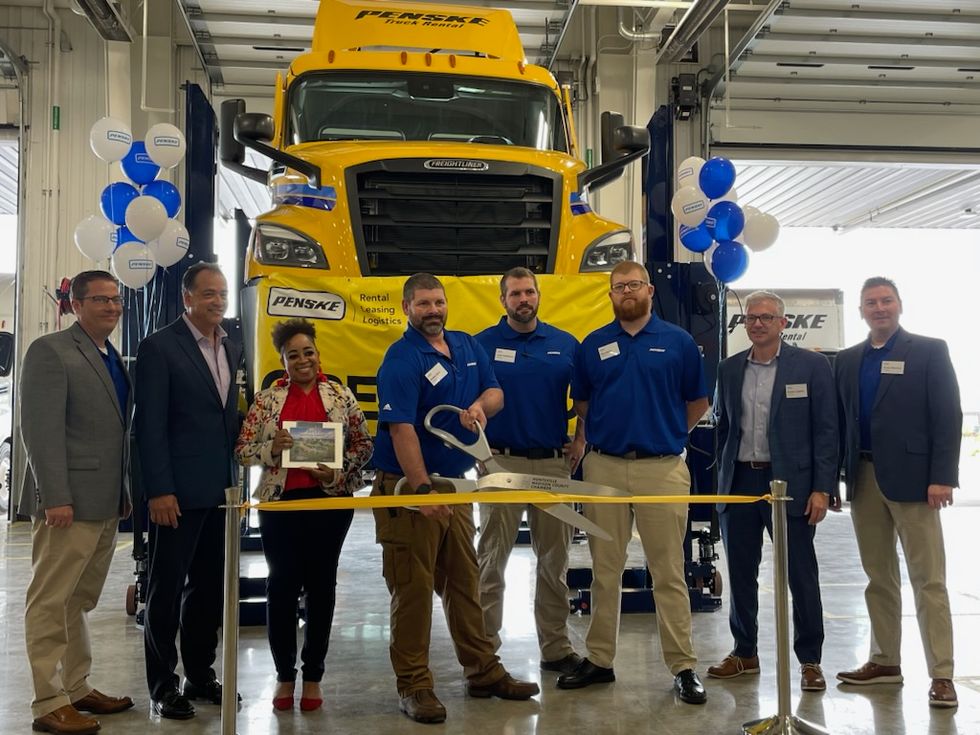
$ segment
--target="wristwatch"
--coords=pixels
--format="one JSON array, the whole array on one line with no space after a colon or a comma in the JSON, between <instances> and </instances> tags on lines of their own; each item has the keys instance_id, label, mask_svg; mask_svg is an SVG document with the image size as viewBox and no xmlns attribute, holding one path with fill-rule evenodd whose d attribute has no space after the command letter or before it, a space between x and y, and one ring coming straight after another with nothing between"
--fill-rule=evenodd
<instances>
[{"instance_id":1,"label":"wristwatch","mask_svg":"<svg viewBox=\"0 0 980 735\"><path fill-rule=\"evenodd\" d=\"M422 483L415 488L415 494L427 494L431 492L432 488L430 484L426 483Z\"/></svg>"}]
</instances>

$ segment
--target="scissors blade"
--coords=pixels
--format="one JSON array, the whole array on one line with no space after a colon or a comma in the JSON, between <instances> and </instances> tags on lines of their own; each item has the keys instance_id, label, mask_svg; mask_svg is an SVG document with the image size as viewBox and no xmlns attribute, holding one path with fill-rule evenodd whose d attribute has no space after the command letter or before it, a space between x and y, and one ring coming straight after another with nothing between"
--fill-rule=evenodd
<instances>
[{"instance_id":1,"label":"scissors blade","mask_svg":"<svg viewBox=\"0 0 980 735\"><path fill-rule=\"evenodd\" d=\"M533 505L559 520L573 527L577 527L586 533L606 541L612 541L612 537L602 528L569 506L562 503Z\"/></svg>"},{"instance_id":2,"label":"scissors blade","mask_svg":"<svg viewBox=\"0 0 980 735\"><path fill-rule=\"evenodd\" d=\"M602 497L616 497L631 496L630 492L621 489L595 483L573 480L566 478L530 474L503 472L497 472L479 477L477 490L499 489L504 490L536 490L553 493L583 495L590 495Z\"/></svg>"}]
</instances>

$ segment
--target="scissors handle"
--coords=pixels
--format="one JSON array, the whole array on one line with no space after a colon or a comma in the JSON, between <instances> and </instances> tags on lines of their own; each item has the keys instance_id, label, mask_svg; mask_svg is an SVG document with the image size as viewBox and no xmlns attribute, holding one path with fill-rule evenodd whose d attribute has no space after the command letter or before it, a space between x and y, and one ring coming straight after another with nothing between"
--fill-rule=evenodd
<instances>
[{"instance_id":1,"label":"scissors handle","mask_svg":"<svg viewBox=\"0 0 980 735\"><path fill-rule=\"evenodd\" d=\"M486 438L482 425L477 421L474 430L478 437L472 444L465 444L453 434L432 424L433 417L440 412L446 411L460 415L464 413L463 409L452 405L440 404L432 408L425 417L424 422L425 429L442 440L447 446L460 450L481 462L488 462L493 455Z\"/></svg>"}]
</instances>

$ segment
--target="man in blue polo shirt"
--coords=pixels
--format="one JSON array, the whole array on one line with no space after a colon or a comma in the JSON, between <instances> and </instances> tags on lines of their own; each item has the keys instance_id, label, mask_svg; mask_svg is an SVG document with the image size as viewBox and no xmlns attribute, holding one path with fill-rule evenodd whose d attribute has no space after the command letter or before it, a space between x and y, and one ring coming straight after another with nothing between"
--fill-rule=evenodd
<instances>
[{"instance_id":1,"label":"man in blue polo shirt","mask_svg":"<svg viewBox=\"0 0 980 735\"><path fill-rule=\"evenodd\" d=\"M452 639L467 680L468 695L483 698L527 699L539 693L538 684L514 680L503 668L485 631L478 596L478 571L473 541L475 533L471 506L423 506L419 509L375 509L377 539L383 549L383 572L391 597L390 620L391 631L390 654L397 681L401 711L416 722L444 722L447 712L433 692L434 680L428 662L433 592L441 596ZM372 494L389 495L402 475L416 494L432 492L432 475L460 477L475 464L470 456L446 446L422 426L429 409L442 403L466 408L459 418L445 411L432 422L468 443L473 440L472 428L500 410L504 399L484 350L467 333L444 330L448 309L443 284L434 276L422 273L411 276L404 285L402 306L410 325L402 338L389 347L378 373L379 424L373 461L377 470Z\"/></svg>"},{"instance_id":2,"label":"man in blue polo shirt","mask_svg":"<svg viewBox=\"0 0 980 735\"><path fill-rule=\"evenodd\" d=\"M488 422L486 432L489 443L498 456L494 459L509 472L568 478L570 465L577 465L584 447L584 435L571 445L568 435L568 392L577 340L570 334L538 320L539 291L536 276L527 268L517 267L505 273L500 282L500 300L507 314L500 321L475 336L491 360L505 397L505 408ZM481 532L477 549L480 571L480 593L486 632L498 649L501 642L499 633L502 626L505 570L526 507L532 544L537 560L534 612L543 670L570 673L581 662L569 640L567 628L569 605L566 577L572 528L532 504L480 504Z\"/></svg>"},{"instance_id":3,"label":"man in blue polo shirt","mask_svg":"<svg viewBox=\"0 0 980 735\"><path fill-rule=\"evenodd\" d=\"M684 459L688 434L708 408L702 360L695 342L685 331L652 315L653 289L644 266L628 260L611 270L609 293L616 320L588 335L576 354L571 392L576 412L585 423L586 438L594 450L583 461L584 480L626 489L636 495L687 495L690 491L690 475ZM653 580L659 637L664 660L674 677L674 689L682 702L704 704L707 695L694 669L697 662L692 643L690 601L685 577L683 545L686 533L687 503L669 504L586 504L585 515L612 534L612 541L588 538L593 562L592 613L586 641L588 654L574 673L558 677L559 688L571 689L616 680L613 669L620 613L621 582L634 520Z\"/></svg>"}]
</instances>

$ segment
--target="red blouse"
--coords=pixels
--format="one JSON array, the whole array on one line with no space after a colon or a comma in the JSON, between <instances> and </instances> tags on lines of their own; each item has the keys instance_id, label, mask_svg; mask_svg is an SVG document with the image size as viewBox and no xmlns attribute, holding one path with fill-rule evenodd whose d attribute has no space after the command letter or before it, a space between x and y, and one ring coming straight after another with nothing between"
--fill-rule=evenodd
<instances>
[{"instance_id":1,"label":"red blouse","mask_svg":"<svg viewBox=\"0 0 980 735\"><path fill-rule=\"evenodd\" d=\"M299 385L290 384L285 402L280 415L280 429L283 421L297 421L324 422L328 419L326 410L323 405L318 387L319 378L307 394ZM305 469L291 468L288 470L283 492L299 488L319 487L319 481Z\"/></svg>"}]
</instances>

